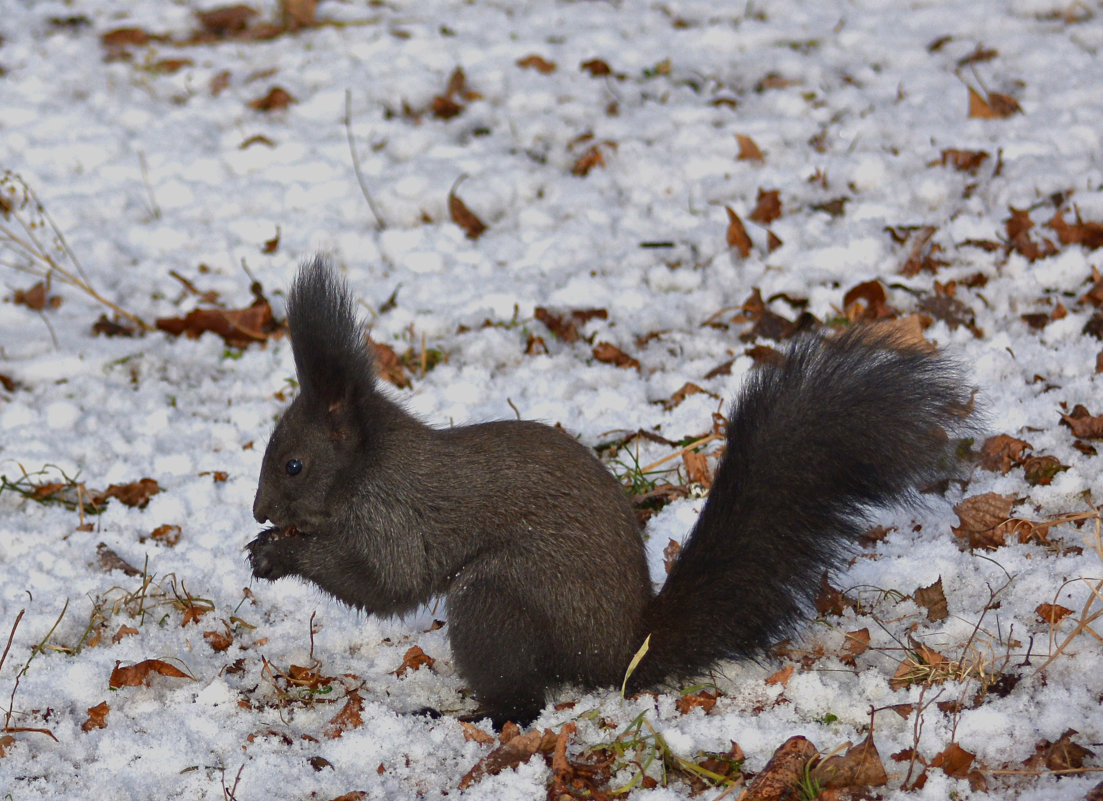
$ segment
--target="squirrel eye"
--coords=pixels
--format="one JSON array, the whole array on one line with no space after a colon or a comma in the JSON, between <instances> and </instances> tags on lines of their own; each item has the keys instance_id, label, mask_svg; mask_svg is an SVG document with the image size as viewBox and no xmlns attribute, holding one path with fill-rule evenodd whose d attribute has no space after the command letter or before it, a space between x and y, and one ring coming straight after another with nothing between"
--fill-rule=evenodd
<instances>
[{"instance_id":1,"label":"squirrel eye","mask_svg":"<svg viewBox=\"0 0 1103 801\"><path fill-rule=\"evenodd\" d=\"M288 475L293 476L299 474L302 470L303 466L301 460L293 459L287 462L285 468Z\"/></svg>"}]
</instances>

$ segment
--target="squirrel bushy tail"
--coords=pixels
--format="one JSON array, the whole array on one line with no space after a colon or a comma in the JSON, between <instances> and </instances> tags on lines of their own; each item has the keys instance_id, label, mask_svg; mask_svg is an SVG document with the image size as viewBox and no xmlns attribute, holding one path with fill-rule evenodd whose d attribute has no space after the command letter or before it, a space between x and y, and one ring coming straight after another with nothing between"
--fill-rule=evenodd
<instances>
[{"instance_id":1,"label":"squirrel bushy tail","mask_svg":"<svg viewBox=\"0 0 1103 801\"><path fill-rule=\"evenodd\" d=\"M751 371L728 421L727 450L715 476L712 491L663 588L644 611L643 636L650 635L649 649L629 679L628 688L638 690L669 680L695 676L721 660L759 657L763 649L792 630L817 593L823 573L845 557L866 525L872 507L916 500L920 491L956 473L955 437L973 433L972 397L960 368L931 349L880 337L873 328L858 327L832 338L808 337L791 346L782 364Z\"/></svg>"}]
</instances>

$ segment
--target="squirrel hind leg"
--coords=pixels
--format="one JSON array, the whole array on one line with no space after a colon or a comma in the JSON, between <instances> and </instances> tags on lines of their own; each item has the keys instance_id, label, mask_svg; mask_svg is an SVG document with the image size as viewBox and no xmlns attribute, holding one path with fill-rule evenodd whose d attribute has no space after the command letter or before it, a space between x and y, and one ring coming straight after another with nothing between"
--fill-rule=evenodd
<instances>
[{"instance_id":1,"label":"squirrel hind leg","mask_svg":"<svg viewBox=\"0 0 1103 801\"><path fill-rule=\"evenodd\" d=\"M497 729L509 720L525 727L536 718L544 707L547 687L557 682L543 626L524 611L523 601L499 586L484 584L451 590L447 600L449 619L449 639L458 671L469 684Z\"/></svg>"}]
</instances>

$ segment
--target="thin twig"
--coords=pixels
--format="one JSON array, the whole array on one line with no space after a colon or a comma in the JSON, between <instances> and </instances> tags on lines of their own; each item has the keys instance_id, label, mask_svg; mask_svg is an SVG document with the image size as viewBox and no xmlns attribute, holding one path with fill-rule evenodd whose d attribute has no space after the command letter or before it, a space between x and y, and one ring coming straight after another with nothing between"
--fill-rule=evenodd
<instances>
[{"instance_id":1,"label":"thin twig","mask_svg":"<svg viewBox=\"0 0 1103 801\"><path fill-rule=\"evenodd\" d=\"M18 234L6 225L0 225L0 243L6 244L17 256L21 255L30 261L33 267L7 262L3 263L20 271L29 273L49 281L56 275L62 281L81 290L99 302L146 331L154 331L153 327L108 299L95 290L75 253L70 247L61 230L30 187L18 175L8 172L0 176L0 185L17 185L22 192L22 198L18 205L14 203L4 219L14 218L23 234ZM46 227L73 268L69 270L59 263L39 239L35 231L36 227ZM39 223L32 226L21 213L29 206Z\"/></svg>"},{"instance_id":2,"label":"thin twig","mask_svg":"<svg viewBox=\"0 0 1103 801\"><path fill-rule=\"evenodd\" d=\"M7 643L2 655L0 655L0 669L1 671L12 644L16 630L25 612L25 609L21 609L16 618L9 636Z\"/></svg>"},{"instance_id":3,"label":"thin twig","mask_svg":"<svg viewBox=\"0 0 1103 801\"><path fill-rule=\"evenodd\" d=\"M359 158L357 154L351 129L351 90L345 90L345 112L344 121L349 149L356 178L362 193L366 200L376 220L380 230L385 230L387 226L379 210L375 204L362 173Z\"/></svg>"},{"instance_id":4,"label":"thin twig","mask_svg":"<svg viewBox=\"0 0 1103 801\"><path fill-rule=\"evenodd\" d=\"M710 442L724 438L718 434L711 434L707 436L694 441L660 459L640 469L640 472L645 474L650 472L659 466L701 446Z\"/></svg>"}]
</instances>

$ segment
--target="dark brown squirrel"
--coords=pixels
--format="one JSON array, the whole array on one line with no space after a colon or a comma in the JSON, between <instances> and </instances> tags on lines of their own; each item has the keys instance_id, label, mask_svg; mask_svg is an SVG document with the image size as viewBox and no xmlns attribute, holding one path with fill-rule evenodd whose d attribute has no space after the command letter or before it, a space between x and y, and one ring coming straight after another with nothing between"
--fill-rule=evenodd
<instances>
[{"instance_id":1,"label":"dark brown squirrel","mask_svg":"<svg viewBox=\"0 0 1103 801\"><path fill-rule=\"evenodd\" d=\"M629 693L700 674L721 660L760 657L766 646L793 631L818 588L822 574L846 556L876 506L917 500L919 491L957 473L954 440L974 428L971 391L958 365L931 350L887 339L860 326L833 337L807 336L789 348L780 364L753 369L734 404L727 428L727 449L702 512L658 595L652 589L640 529L622 486L589 449L555 428L529 421L503 421L445 428L431 428L381 393L349 289L319 257L302 268L289 294L288 321L300 389L266 446L253 513L258 522L274 524L247 545L254 575L265 580L298 575L353 607L381 615L405 614L436 596L445 596L450 640L456 666L495 722L531 722L545 704L546 691L558 685L621 686L630 662L648 637L648 650L626 682Z\"/></svg>"}]
</instances>

